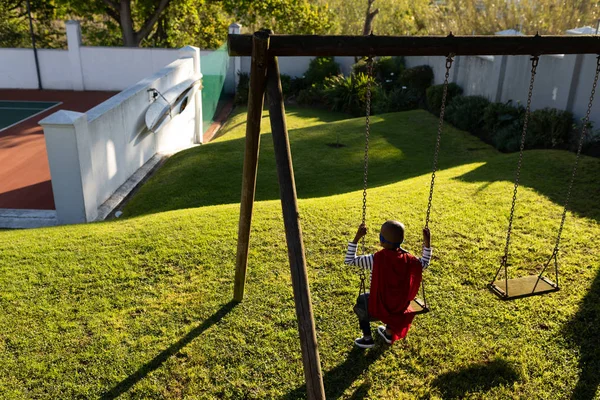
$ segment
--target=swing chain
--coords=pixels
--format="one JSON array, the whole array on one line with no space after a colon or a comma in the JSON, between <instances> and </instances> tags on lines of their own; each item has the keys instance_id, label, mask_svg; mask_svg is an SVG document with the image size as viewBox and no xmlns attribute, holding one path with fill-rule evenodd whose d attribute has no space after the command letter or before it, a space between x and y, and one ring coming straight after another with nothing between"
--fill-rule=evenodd
<instances>
[{"instance_id":1,"label":"swing chain","mask_svg":"<svg viewBox=\"0 0 600 400\"><path fill-rule=\"evenodd\" d=\"M583 124L578 146L575 163L567 193L565 204L559 229L553 253L553 257L557 256L559 250L559 246L569 204L572 190L580 159L582 149L589 125L589 121L600 72L600 54L597 58L597 62L595 74L586 114L583 120Z\"/></svg>"},{"instance_id":2,"label":"swing chain","mask_svg":"<svg viewBox=\"0 0 600 400\"><path fill-rule=\"evenodd\" d=\"M534 83L537 68L539 60L539 56L534 56L530 59L532 63L530 84L529 87L528 96L522 132L519 156L515 180L513 195L506 240L504 254L501 260L501 264L505 269L506 280L508 283L507 269L509 248L512 230L512 225L516 203L523 157L526 136L530 113L531 109L531 105ZM495 280L498 274L496 274Z\"/></svg>"},{"instance_id":3,"label":"swing chain","mask_svg":"<svg viewBox=\"0 0 600 400\"><path fill-rule=\"evenodd\" d=\"M373 57L369 56L367 59L367 75L366 96L365 103L366 101L365 137L364 160L363 192L362 219L362 224L366 224L367 200L368 174L369 152L370 121L371 101L371 80L373 73ZM366 273L364 268L360 268L361 290L366 294ZM362 238L362 254L364 255L366 252L365 235Z\"/></svg>"},{"instance_id":4,"label":"swing chain","mask_svg":"<svg viewBox=\"0 0 600 400\"><path fill-rule=\"evenodd\" d=\"M443 85L443 91L440 112L437 136L436 145L434 155L429 197L427 209L426 213L425 228L428 228L432 203L435 179L436 175L440 145L445 112L449 77L451 67L454 60L454 54L452 53L447 56L445 67L446 68L445 79Z\"/></svg>"}]
</instances>

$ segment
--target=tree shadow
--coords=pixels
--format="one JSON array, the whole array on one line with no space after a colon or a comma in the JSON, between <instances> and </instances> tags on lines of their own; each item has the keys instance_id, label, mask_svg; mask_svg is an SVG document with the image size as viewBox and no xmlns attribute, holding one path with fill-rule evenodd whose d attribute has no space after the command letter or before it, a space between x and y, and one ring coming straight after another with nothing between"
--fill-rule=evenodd
<instances>
[{"instance_id":1,"label":"tree shadow","mask_svg":"<svg viewBox=\"0 0 600 400\"><path fill-rule=\"evenodd\" d=\"M115 399L133 387L138 382L144 378L150 373L158 368L171 357L179 352L184 347L213 325L218 322L236 306L237 302L231 301L219 309L219 310L201 324L189 332L181 339L164 350L154 358L142 366L135 372L119 383L101 396L101 399Z\"/></svg>"},{"instance_id":2,"label":"tree shadow","mask_svg":"<svg viewBox=\"0 0 600 400\"><path fill-rule=\"evenodd\" d=\"M125 216L136 216L179 209L214 205L239 203L245 138L240 138L214 143L180 152L169 159L165 164L140 190L124 210ZM323 197L363 189L364 120L358 119L348 119L290 130L290 137L298 198ZM376 187L430 173L436 136L435 129L437 119L425 111L384 114L371 125L373 134L370 140L369 186ZM478 139L454 129L448 129L443 140L439 163L441 169L484 160L498 153L489 146L469 146L480 143ZM260 155L256 188L256 201L280 199L273 146L270 134L263 134L261 138ZM335 141L341 130L341 143L346 147L334 148L327 145ZM308 118L315 118L314 114L306 114ZM294 109L291 114L303 111ZM403 130L398 127L411 128Z\"/></svg>"},{"instance_id":3,"label":"tree shadow","mask_svg":"<svg viewBox=\"0 0 600 400\"><path fill-rule=\"evenodd\" d=\"M579 379L573 392L571 398L575 400L591 400L595 398L600 386L600 272L596 277L573 319L566 324L563 331L569 342L575 346L579 347Z\"/></svg>"},{"instance_id":4,"label":"tree shadow","mask_svg":"<svg viewBox=\"0 0 600 400\"><path fill-rule=\"evenodd\" d=\"M531 150L524 153L523 166L520 177L520 184L532 189L545 196L553 202L562 206L566 200L568 185L571 178L572 170L575 160L575 154L560 150ZM600 221L600 170L600 159L583 156L580 162L569 206L570 211L580 216L594 219ZM504 181L513 182L519 153L511 153L487 159L485 164L456 179L468 182L480 182L487 185L491 182Z\"/></svg>"},{"instance_id":5,"label":"tree shadow","mask_svg":"<svg viewBox=\"0 0 600 400\"><path fill-rule=\"evenodd\" d=\"M469 394L475 392L481 393L486 392L497 386L510 384L521 379L514 367L504 360L498 359L493 361L475 365L456 371L449 372L441 375L431 383L440 390L443 398L446 399L464 398Z\"/></svg>"},{"instance_id":6,"label":"tree shadow","mask_svg":"<svg viewBox=\"0 0 600 400\"><path fill-rule=\"evenodd\" d=\"M379 359L387 349L387 346L379 345L371 349L365 350L355 347L352 349L345 361L324 374L323 379L327 399L335 399L340 397L369 367L373 363ZM306 386L302 385L282 397L282 400L306 399ZM356 389L351 399L362 399L367 396L370 385L367 382Z\"/></svg>"},{"instance_id":7,"label":"tree shadow","mask_svg":"<svg viewBox=\"0 0 600 400\"><path fill-rule=\"evenodd\" d=\"M54 210L55 207L51 180L46 181L34 184L8 191L2 192L2 188L0 186L0 208L15 209L27 209L50 210Z\"/></svg>"}]
</instances>

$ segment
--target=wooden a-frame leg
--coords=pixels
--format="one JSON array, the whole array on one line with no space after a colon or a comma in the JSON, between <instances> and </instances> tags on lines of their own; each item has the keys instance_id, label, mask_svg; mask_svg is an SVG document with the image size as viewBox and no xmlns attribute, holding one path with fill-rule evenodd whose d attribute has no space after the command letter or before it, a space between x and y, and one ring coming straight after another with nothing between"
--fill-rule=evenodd
<instances>
[{"instance_id":1,"label":"wooden a-frame leg","mask_svg":"<svg viewBox=\"0 0 600 400\"><path fill-rule=\"evenodd\" d=\"M234 300L239 302L243 300L244 293L252 216L255 193L260 141L260 133L265 91L268 59L269 33L262 31L254 33L250 78L245 150L244 158L240 210L234 291Z\"/></svg>"},{"instance_id":2,"label":"wooden a-frame leg","mask_svg":"<svg viewBox=\"0 0 600 400\"><path fill-rule=\"evenodd\" d=\"M267 72L267 95L277 169L288 252L290 264L294 298L301 344L302 357L307 388L307 399L325 399L321 368L310 295L302 235L299 218L299 214L289 140L286 124L283 98L278 63L276 57L270 57Z\"/></svg>"}]
</instances>

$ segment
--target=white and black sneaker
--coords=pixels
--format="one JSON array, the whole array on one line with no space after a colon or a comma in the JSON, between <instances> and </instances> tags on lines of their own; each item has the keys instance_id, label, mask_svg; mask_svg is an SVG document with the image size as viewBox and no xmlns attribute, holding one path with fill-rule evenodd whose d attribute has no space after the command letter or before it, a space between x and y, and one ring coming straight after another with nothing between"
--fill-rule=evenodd
<instances>
[{"instance_id":1,"label":"white and black sneaker","mask_svg":"<svg viewBox=\"0 0 600 400\"><path fill-rule=\"evenodd\" d=\"M386 327L384 326L378 326L377 331L387 344L392 344L392 336L388 336L386 332Z\"/></svg>"},{"instance_id":2,"label":"white and black sneaker","mask_svg":"<svg viewBox=\"0 0 600 400\"><path fill-rule=\"evenodd\" d=\"M375 343L373 339L374 338L368 339L366 339L363 337L359 338L357 338L354 343L357 346L360 348L366 349L374 347Z\"/></svg>"}]
</instances>

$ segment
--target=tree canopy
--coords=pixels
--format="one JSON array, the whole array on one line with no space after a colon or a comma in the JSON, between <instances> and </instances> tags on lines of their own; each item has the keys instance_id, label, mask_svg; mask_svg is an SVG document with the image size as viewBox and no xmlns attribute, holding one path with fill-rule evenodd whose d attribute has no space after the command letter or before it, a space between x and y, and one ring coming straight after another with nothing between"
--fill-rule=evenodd
<instances>
[{"instance_id":1,"label":"tree canopy","mask_svg":"<svg viewBox=\"0 0 600 400\"><path fill-rule=\"evenodd\" d=\"M30 0L37 41L40 47L55 48L65 47L64 20L71 19L81 20L83 40L85 45L178 47L189 44L204 48L217 48L225 41L229 24L240 21L247 33L262 28L269 28L278 33L295 34L362 34L365 28L366 11L370 5L379 11L368 26L377 35L444 35L451 31L455 34L492 34L503 29L516 28L527 34L563 34L568 29L588 25L594 26L600 15L600 0L524 0L516 1L494 0L298 0L48 0ZM0 0L0 47L30 47L29 30L24 0Z\"/></svg>"}]
</instances>

